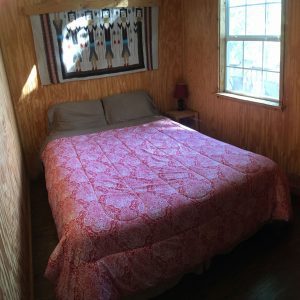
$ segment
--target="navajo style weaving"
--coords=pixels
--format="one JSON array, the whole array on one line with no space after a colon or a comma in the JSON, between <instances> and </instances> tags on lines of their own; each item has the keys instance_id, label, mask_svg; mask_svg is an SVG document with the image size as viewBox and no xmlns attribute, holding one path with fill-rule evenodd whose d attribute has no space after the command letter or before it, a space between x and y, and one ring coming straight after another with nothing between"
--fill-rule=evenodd
<instances>
[{"instance_id":1,"label":"navajo style weaving","mask_svg":"<svg viewBox=\"0 0 300 300\"><path fill-rule=\"evenodd\" d=\"M82 10L32 16L31 20L40 76L43 85L52 84L75 80L88 79L141 71L158 69L158 7L148 7L142 8L132 7L130 8L121 8Z\"/></svg>"}]
</instances>

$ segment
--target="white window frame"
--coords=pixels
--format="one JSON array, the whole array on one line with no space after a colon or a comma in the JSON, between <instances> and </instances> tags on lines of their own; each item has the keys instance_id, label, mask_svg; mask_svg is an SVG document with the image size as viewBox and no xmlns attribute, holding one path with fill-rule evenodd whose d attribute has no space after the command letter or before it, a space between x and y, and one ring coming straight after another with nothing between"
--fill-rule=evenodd
<instances>
[{"instance_id":1,"label":"white window frame","mask_svg":"<svg viewBox=\"0 0 300 300\"><path fill-rule=\"evenodd\" d=\"M282 0L281 19L281 36L258 36L260 35L252 36L229 36L229 22L226 23L226 16L229 10L228 1L226 0L219 0L219 69L219 77L218 94L227 98L233 98L239 100L248 101L278 107L283 107L283 97L284 89L283 85L284 81L284 40L285 26L286 0ZM274 99L270 97L260 97L258 98L254 96L236 92L226 90L226 65L227 55L226 50L228 41L273 41L280 42L281 53L280 54L280 70L279 95L279 99Z\"/></svg>"}]
</instances>

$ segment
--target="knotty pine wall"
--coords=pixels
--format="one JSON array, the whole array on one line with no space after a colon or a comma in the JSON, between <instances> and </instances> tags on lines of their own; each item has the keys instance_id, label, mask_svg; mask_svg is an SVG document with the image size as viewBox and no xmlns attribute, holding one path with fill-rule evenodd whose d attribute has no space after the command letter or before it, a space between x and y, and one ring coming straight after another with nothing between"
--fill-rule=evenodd
<instances>
[{"instance_id":1,"label":"knotty pine wall","mask_svg":"<svg viewBox=\"0 0 300 300\"><path fill-rule=\"evenodd\" d=\"M4 67L0 50L0 217L0 299L31 299L31 272L30 245L31 241L29 233L30 227L29 201L28 192L28 179L25 172L21 146L18 133L15 117L9 92Z\"/></svg>"},{"instance_id":2,"label":"knotty pine wall","mask_svg":"<svg viewBox=\"0 0 300 300\"><path fill-rule=\"evenodd\" d=\"M203 0L199 1L183 0L184 26L184 77L189 86L190 93L189 106L199 112L200 118L200 125L203 131L213 136L236 145L265 155L275 160L290 174L300 175L300 58L299 54L300 48L300 0L287 0L287 21L285 39L284 84L284 103L286 107L284 111L277 110L217 97L218 81L218 0Z\"/></svg>"},{"instance_id":3,"label":"knotty pine wall","mask_svg":"<svg viewBox=\"0 0 300 300\"><path fill-rule=\"evenodd\" d=\"M159 70L122 76L42 87L35 79L34 73L36 61L29 19L22 11L23 6L33 4L36 0L0 0L0 40L12 95L25 153L26 160L32 175L36 175L38 170L38 155L40 146L46 134L46 111L50 105L60 102L96 98L116 93L138 89L146 89L154 98L159 107L163 112L175 106L172 93L176 81L186 80L190 91L189 106L199 112L201 129L211 135L236 145L268 156L278 162L290 174L300 175L300 158L298 154L300 149L300 88L300 59L297 54L300 47L300 36L298 32L300 25L300 2L296 0L287 0L287 24L285 48L284 97L286 109L282 111L216 97L218 78L218 0L203 0L199 1L185 0L160 0L159 45Z\"/></svg>"},{"instance_id":4,"label":"knotty pine wall","mask_svg":"<svg viewBox=\"0 0 300 300\"><path fill-rule=\"evenodd\" d=\"M46 134L46 112L49 106L56 103L68 101L74 101L99 98L116 93L140 89L145 89L152 95L159 108L164 111L175 106L172 94L176 82L182 80L183 46L182 47L183 35L182 0L160 0L159 23L159 69L151 72L143 72L129 75L112 77L100 79L60 84L42 87L36 80L35 73L36 59L29 17L21 11L24 6L42 1L28 0L0 0L0 42L2 46L4 60L9 80L9 84L18 122L28 168L32 176L37 175L39 168L38 160L39 150Z\"/></svg>"}]
</instances>

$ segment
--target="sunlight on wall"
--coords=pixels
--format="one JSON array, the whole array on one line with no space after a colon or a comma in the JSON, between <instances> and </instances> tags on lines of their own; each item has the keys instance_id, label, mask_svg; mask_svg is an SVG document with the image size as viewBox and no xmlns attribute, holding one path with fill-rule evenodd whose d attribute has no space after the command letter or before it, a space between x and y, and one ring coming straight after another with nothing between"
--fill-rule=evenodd
<instances>
[{"instance_id":1,"label":"sunlight on wall","mask_svg":"<svg viewBox=\"0 0 300 300\"><path fill-rule=\"evenodd\" d=\"M76 71L81 71L81 62L85 59L82 57L86 56L86 60L90 60L89 55L89 32L93 33L95 29L94 37L93 48L97 47L97 43L104 42L104 38L100 29L106 23L108 27L110 23L114 23L119 16L120 9L111 8L113 9L108 10L109 16L98 13L94 15L93 11L86 11L85 16L77 17L75 12L68 12L68 23L64 26L62 34L63 39L61 45L63 54L62 59L67 72ZM53 22L59 23L64 17L63 13L59 14L57 13ZM128 3L128 0L119 1L118 7L121 3L123 8ZM93 29L94 24L97 27ZM99 52L97 56L101 56Z\"/></svg>"},{"instance_id":2,"label":"sunlight on wall","mask_svg":"<svg viewBox=\"0 0 300 300\"><path fill-rule=\"evenodd\" d=\"M116 7L128 7L129 5L128 0L120 0L122 1L117 1L117 3Z\"/></svg>"},{"instance_id":3,"label":"sunlight on wall","mask_svg":"<svg viewBox=\"0 0 300 300\"><path fill-rule=\"evenodd\" d=\"M37 70L36 65L34 65L29 75L25 84L22 89L22 93L20 99L21 100L25 99L27 96L37 89L38 85L38 83Z\"/></svg>"},{"instance_id":4,"label":"sunlight on wall","mask_svg":"<svg viewBox=\"0 0 300 300\"><path fill-rule=\"evenodd\" d=\"M88 26L88 21L85 16L80 18L73 20L66 25L63 30L63 36L68 36L68 41L63 41L62 45L63 51L63 61L68 73L75 66L77 61L82 61L82 54L83 50L87 47L88 39L88 35L84 28ZM72 36L69 32L75 32L76 38L76 42L72 42Z\"/></svg>"}]
</instances>

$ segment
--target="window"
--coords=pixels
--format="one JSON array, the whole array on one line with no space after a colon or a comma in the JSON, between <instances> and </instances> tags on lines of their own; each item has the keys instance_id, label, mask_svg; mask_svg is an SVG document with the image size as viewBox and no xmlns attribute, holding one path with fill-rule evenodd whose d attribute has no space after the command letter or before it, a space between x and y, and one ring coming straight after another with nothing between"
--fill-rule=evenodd
<instances>
[{"instance_id":1,"label":"window","mask_svg":"<svg viewBox=\"0 0 300 300\"><path fill-rule=\"evenodd\" d=\"M220 21L221 19L220 36L220 61L221 65L220 74L220 87L222 92L261 99L270 104L280 104L282 69L282 38L283 28L282 24L283 0L221 0Z\"/></svg>"}]
</instances>

